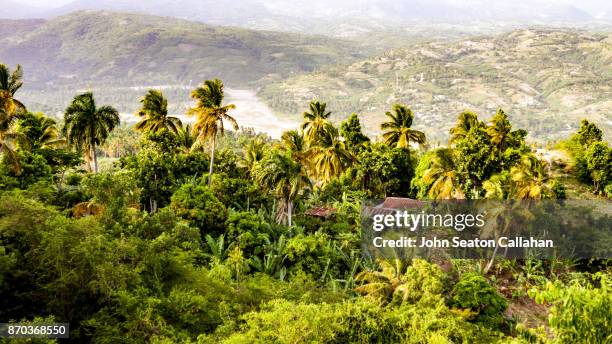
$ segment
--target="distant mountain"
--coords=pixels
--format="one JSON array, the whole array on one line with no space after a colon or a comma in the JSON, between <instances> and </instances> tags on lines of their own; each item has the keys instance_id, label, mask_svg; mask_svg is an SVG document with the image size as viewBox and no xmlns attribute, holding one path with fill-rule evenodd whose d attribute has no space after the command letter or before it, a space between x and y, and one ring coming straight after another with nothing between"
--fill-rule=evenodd
<instances>
[{"instance_id":1,"label":"distant mountain","mask_svg":"<svg viewBox=\"0 0 612 344\"><path fill-rule=\"evenodd\" d=\"M480 37L449 42L416 44L404 49L394 49L381 55L343 66L331 66L317 72L264 85L259 96L279 113L296 114L303 112L310 100L315 98L328 102L328 108L335 113L334 120L339 121L352 112L360 113L370 133L377 134L385 112L395 103L406 103L416 112L415 126L426 131L432 140L446 140L449 129L461 111L471 109L488 119L499 108L503 108L518 127L528 129L533 137L550 139L564 137L574 130L582 118L589 118L605 128L608 133L612 132L612 33L588 33L577 31L531 29L517 31L493 37Z\"/></svg>"},{"instance_id":2,"label":"distant mountain","mask_svg":"<svg viewBox=\"0 0 612 344\"><path fill-rule=\"evenodd\" d=\"M399 20L412 19L467 20L509 20L526 22L537 21L581 21L593 19L591 15L579 8L562 3L538 0L522 1L497 1L481 0L463 1L441 0L336 0L332 1L324 0L221 0L217 1L207 0L133 0L129 1L109 0L77 0L54 11L58 13L68 13L76 10L91 9L103 9L121 11L133 11L182 17L215 23L221 22L225 24L242 22L243 24L267 17L284 17L312 19L365 18L391 18Z\"/></svg>"},{"instance_id":3,"label":"distant mountain","mask_svg":"<svg viewBox=\"0 0 612 344\"><path fill-rule=\"evenodd\" d=\"M212 77L220 77L230 84L243 85L264 78L282 78L297 73L312 71L324 64L346 62L365 56L351 44L342 41L324 37L217 27L166 17L91 11L71 14L48 21L0 21L0 32L6 33L0 37L0 61L11 64L22 64L26 72L26 81L38 85L86 83L108 83L122 85L199 81ZM14 31L18 25L21 31Z\"/></svg>"},{"instance_id":4,"label":"distant mountain","mask_svg":"<svg viewBox=\"0 0 612 344\"><path fill-rule=\"evenodd\" d=\"M440 23L452 23L472 26L484 22L499 24L560 24L564 23L583 24L595 21L594 17L583 9L556 1L538 0L495 1L485 0L456 1L452 0L295 0L289 1L279 0L107 0L78 0L47 13L48 16L57 16L80 10L92 9L142 13L177 17L217 25L226 25L278 31L317 33L336 36L363 31L379 31L383 29L411 26L414 21L434 21ZM607 10L600 7L599 12Z\"/></svg>"}]
</instances>

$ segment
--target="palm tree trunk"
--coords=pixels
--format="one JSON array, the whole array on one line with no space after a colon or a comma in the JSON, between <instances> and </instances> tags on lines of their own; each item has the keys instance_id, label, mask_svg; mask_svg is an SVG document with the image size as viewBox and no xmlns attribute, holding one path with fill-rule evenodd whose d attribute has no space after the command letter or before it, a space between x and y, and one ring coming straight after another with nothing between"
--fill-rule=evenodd
<instances>
[{"instance_id":1,"label":"palm tree trunk","mask_svg":"<svg viewBox=\"0 0 612 344\"><path fill-rule=\"evenodd\" d=\"M216 132L213 136L212 146L211 153L210 165L209 172L208 186L210 187L212 182L213 169L214 163L215 152L216 138Z\"/></svg>"},{"instance_id":2,"label":"palm tree trunk","mask_svg":"<svg viewBox=\"0 0 612 344\"><path fill-rule=\"evenodd\" d=\"M489 261L484 270L484 272L485 274L489 272L489 271L492 267L494 263L494 259L495 259L498 248L498 244L496 239L496 245L493 252L491 257Z\"/></svg>"},{"instance_id":3,"label":"palm tree trunk","mask_svg":"<svg viewBox=\"0 0 612 344\"><path fill-rule=\"evenodd\" d=\"M293 226L292 225L292 213L293 203L290 198L288 198L287 203L288 224L289 227Z\"/></svg>"},{"instance_id":4,"label":"palm tree trunk","mask_svg":"<svg viewBox=\"0 0 612 344\"><path fill-rule=\"evenodd\" d=\"M98 164L97 159L96 146L94 142L91 146L92 146L92 152L94 167L94 173L98 173Z\"/></svg>"}]
</instances>

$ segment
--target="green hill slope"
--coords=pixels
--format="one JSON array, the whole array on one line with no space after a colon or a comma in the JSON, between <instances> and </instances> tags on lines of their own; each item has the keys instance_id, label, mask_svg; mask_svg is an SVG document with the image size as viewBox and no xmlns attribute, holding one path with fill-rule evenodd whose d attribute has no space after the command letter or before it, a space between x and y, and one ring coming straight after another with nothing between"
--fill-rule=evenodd
<instances>
[{"instance_id":1,"label":"green hill slope","mask_svg":"<svg viewBox=\"0 0 612 344\"><path fill-rule=\"evenodd\" d=\"M605 132L611 132L612 116L612 34L608 34L533 29L516 31L498 36L468 39L447 43L426 43L387 52L383 55L342 66L333 66L312 74L296 76L284 81L265 85L260 94L278 113L301 114L310 98L318 98L329 102L339 119L351 112L362 113L368 128L374 134L392 103L399 102L409 104L417 112L416 126L426 131L433 140L444 140L458 113L465 109L471 109L486 117L491 116L499 106L508 112L516 126L528 129L535 138L548 139L566 136L577 127L580 118L588 118L605 128Z\"/></svg>"},{"instance_id":2,"label":"green hill slope","mask_svg":"<svg viewBox=\"0 0 612 344\"><path fill-rule=\"evenodd\" d=\"M350 61L356 57L364 57L351 43L323 37L249 30L236 28L222 28L171 18L143 15L85 11L75 13L45 22L22 22L19 31L10 31L20 22L0 20L0 31L7 34L0 36L0 61L11 64L21 63L26 71L26 82L32 85L74 84L75 80L86 84L95 83L129 85L164 83L179 81L186 83L190 80L197 82L209 77L221 77L230 84L241 85L264 78L280 78L296 73L312 71L325 64Z\"/></svg>"}]
</instances>

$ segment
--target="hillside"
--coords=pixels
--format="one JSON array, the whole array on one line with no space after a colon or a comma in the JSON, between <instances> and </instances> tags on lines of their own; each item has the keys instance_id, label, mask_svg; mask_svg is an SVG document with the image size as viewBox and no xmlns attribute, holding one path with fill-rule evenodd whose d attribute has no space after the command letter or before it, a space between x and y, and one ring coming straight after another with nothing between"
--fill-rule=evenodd
<instances>
[{"instance_id":1,"label":"hillside","mask_svg":"<svg viewBox=\"0 0 612 344\"><path fill-rule=\"evenodd\" d=\"M0 61L10 64L21 63L26 71L26 83L30 85L51 85L72 84L78 79L83 85L94 84L133 85L197 81L218 76L233 85L242 85L264 78L282 78L292 74L312 71L325 64L350 61L356 57L364 57L350 43L322 37L208 26L203 24L165 17L107 12L77 12L72 14L34 25L26 25L22 22L22 30L9 35L16 21L0 21L0 32L8 33L0 37Z\"/></svg>"},{"instance_id":2,"label":"hillside","mask_svg":"<svg viewBox=\"0 0 612 344\"><path fill-rule=\"evenodd\" d=\"M446 140L448 130L459 112L470 108L488 118L500 107L508 112L516 126L530 129L533 138L552 139L567 136L570 131L575 129L581 118L590 118L609 133L612 123L612 35L569 31L532 29L517 31L493 37L483 37L444 43L427 43L390 51L383 55L342 66L333 66L318 72L293 77L283 81L263 86L260 96L279 113L301 114L310 99L317 98L327 101L339 120L351 112L362 113L368 129L374 134L391 103L399 102L408 104L417 112L416 126L425 130L433 140Z\"/></svg>"}]
</instances>

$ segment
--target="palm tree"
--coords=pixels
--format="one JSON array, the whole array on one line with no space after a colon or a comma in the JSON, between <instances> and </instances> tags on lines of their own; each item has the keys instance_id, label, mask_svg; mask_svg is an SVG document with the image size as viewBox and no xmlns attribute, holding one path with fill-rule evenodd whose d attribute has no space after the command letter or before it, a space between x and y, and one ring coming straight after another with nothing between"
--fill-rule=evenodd
<instances>
[{"instance_id":1,"label":"palm tree","mask_svg":"<svg viewBox=\"0 0 612 344\"><path fill-rule=\"evenodd\" d=\"M60 146L67 141L64 139L60 138L60 133L57 127L57 122L53 119L48 117L41 113L29 113L22 116L18 122L16 130L19 134L18 140L21 145L27 147L31 150L37 150L43 148L48 148Z\"/></svg>"},{"instance_id":2,"label":"palm tree","mask_svg":"<svg viewBox=\"0 0 612 344\"><path fill-rule=\"evenodd\" d=\"M459 116L456 123L454 127L450 129L450 138L449 143L452 144L456 143L465 137L472 128L484 125L478 119L478 115L470 111L463 111Z\"/></svg>"},{"instance_id":3,"label":"palm tree","mask_svg":"<svg viewBox=\"0 0 612 344\"><path fill-rule=\"evenodd\" d=\"M191 97L197 100L197 105L187 111L187 115L194 115L197 117L193 129L194 134L197 133L195 144L201 145L208 139L212 139L210 166L208 184L211 185L212 180L215 152L215 147L217 134L224 135L224 121L230 122L235 130L238 130L238 125L235 119L229 115L229 111L235 109L235 105L231 104L223 105L224 92L223 90L224 86L221 80L215 79L205 81L202 86L192 91Z\"/></svg>"},{"instance_id":4,"label":"palm tree","mask_svg":"<svg viewBox=\"0 0 612 344\"><path fill-rule=\"evenodd\" d=\"M483 184L483 188L485 191L485 198L490 199L495 199L500 200L507 199L510 193L512 184L510 178L508 171L503 171L502 173L493 175L487 180Z\"/></svg>"},{"instance_id":5,"label":"palm tree","mask_svg":"<svg viewBox=\"0 0 612 344\"><path fill-rule=\"evenodd\" d=\"M322 103L318 101L312 101L309 105L310 112L304 112L303 114L305 122L302 125L302 130L304 130L305 135L308 140L311 141L315 140L317 137L325 128L329 123L329 118L332 112L326 111L326 103Z\"/></svg>"},{"instance_id":6,"label":"palm tree","mask_svg":"<svg viewBox=\"0 0 612 344\"><path fill-rule=\"evenodd\" d=\"M259 137L252 140L247 144L242 161L242 165L246 168L249 173L254 168L255 164L262 160L264 157L266 145L265 141Z\"/></svg>"},{"instance_id":7,"label":"palm tree","mask_svg":"<svg viewBox=\"0 0 612 344\"><path fill-rule=\"evenodd\" d=\"M506 148L506 142L509 134L511 133L512 127L508 117L502 109L499 109L496 114L492 119L491 125L487 127L487 132L491 138L491 142L497 147L500 152L503 152Z\"/></svg>"},{"instance_id":8,"label":"palm tree","mask_svg":"<svg viewBox=\"0 0 612 344\"><path fill-rule=\"evenodd\" d=\"M546 198L551 195L550 178L545 163L539 160L532 154L526 154L521 159L520 164L511 168L510 173L511 179L514 185L514 197L521 199L535 199L537 200Z\"/></svg>"},{"instance_id":9,"label":"palm tree","mask_svg":"<svg viewBox=\"0 0 612 344\"><path fill-rule=\"evenodd\" d=\"M425 134L422 132L417 130L411 129L414 117L413 112L407 107L400 104L395 104L393 107L393 112L386 112L386 116L391 120L382 124L381 129L385 130L383 137L387 145L397 147L397 148L408 149L411 141L422 145L426 141Z\"/></svg>"},{"instance_id":10,"label":"palm tree","mask_svg":"<svg viewBox=\"0 0 612 344\"><path fill-rule=\"evenodd\" d=\"M434 151L431 159L431 163L428 169L424 171L422 179L425 185L429 185L427 192L427 196L432 199L462 199L465 197L459 183L459 175L455 167L453 150L448 148L442 148Z\"/></svg>"},{"instance_id":11,"label":"palm tree","mask_svg":"<svg viewBox=\"0 0 612 344\"><path fill-rule=\"evenodd\" d=\"M176 139L179 145L179 147L184 153L188 153L190 151L195 150L196 146L195 144L196 140L196 136L193 135L192 129L191 125L187 124L188 125L180 125L176 133Z\"/></svg>"},{"instance_id":12,"label":"palm tree","mask_svg":"<svg viewBox=\"0 0 612 344\"><path fill-rule=\"evenodd\" d=\"M479 236L484 239L493 239L496 243L501 236L516 236L522 232L526 221L533 220L534 215L526 205L522 201L510 200L500 202L484 203L480 203L480 213L486 214L485 225L480 229ZM488 262L484 269L485 275L491 269L500 246L496 245ZM509 249L506 246L504 256Z\"/></svg>"},{"instance_id":13,"label":"palm tree","mask_svg":"<svg viewBox=\"0 0 612 344\"><path fill-rule=\"evenodd\" d=\"M16 69L11 73L6 65L0 63L0 154L4 155L15 171L19 171L19 163L12 143L17 139L19 135L13 131L14 124L21 114L26 111L26 107L18 100L14 98L17 91L22 87L23 83L22 79L23 73L20 65L17 65Z\"/></svg>"},{"instance_id":14,"label":"palm tree","mask_svg":"<svg viewBox=\"0 0 612 344\"><path fill-rule=\"evenodd\" d=\"M307 162L305 157L308 145L304 136L303 131L291 130L283 133L281 137L281 141L279 147L283 150L287 150L291 151L293 159L306 165Z\"/></svg>"},{"instance_id":15,"label":"palm tree","mask_svg":"<svg viewBox=\"0 0 612 344\"><path fill-rule=\"evenodd\" d=\"M119 114L117 110L110 106L105 106L97 107L92 92L87 92L76 96L65 111L63 132L69 143L73 144L77 149L86 151L86 157L92 157L94 165L94 172L98 173L98 166L96 149L98 145L102 145L115 127L119 125L120 121Z\"/></svg>"},{"instance_id":16,"label":"palm tree","mask_svg":"<svg viewBox=\"0 0 612 344\"><path fill-rule=\"evenodd\" d=\"M13 116L21 112L26 112L26 107L20 101L14 98L15 94L23 85L22 77L24 76L20 65L17 65L16 69L11 73L7 66L3 64L0 64L0 120L4 122L9 119L9 117ZM0 123L3 125L6 123Z\"/></svg>"},{"instance_id":17,"label":"palm tree","mask_svg":"<svg viewBox=\"0 0 612 344\"><path fill-rule=\"evenodd\" d=\"M273 191L280 200L280 204L277 215L277 220L280 224L286 217L288 226L292 226L292 216L294 201L299 194L312 185L302 164L293 160L292 155L290 150L283 152L278 150L274 150L266 157L258 163L253 171L254 178L264 187Z\"/></svg>"},{"instance_id":18,"label":"palm tree","mask_svg":"<svg viewBox=\"0 0 612 344\"><path fill-rule=\"evenodd\" d=\"M307 154L315 175L325 184L341 174L354 159L351 153L346 148L345 143L341 140L337 129L333 125L328 124L319 135L315 143L310 149Z\"/></svg>"},{"instance_id":19,"label":"palm tree","mask_svg":"<svg viewBox=\"0 0 612 344\"><path fill-rule=\"evenodd\" d=\"M20 171L20 164L14 147L14 143L20 136L11 129L7 130L0 130L0 155L2 155L6 158L12 169L16 172Z\"/></svg>"},{"instance_id":20,"label":"palm tree","mask_svg":"<svg viewBox=\"0 0 612 344\"><path fill-rule=\"evenodd\" d=\"M143 132L156 133L167 130L176 134L181 125L181 121L176 117L168 116L168 104L167 100L163 95L161 91L155 90L149 90L147 94L140 100L142 107L135 115L142 117L143 119L135 125L136 129Z\"/></svg>"},{"instance_id":21,"label":"palm tree","mask_svg":"<svg viewBox=\"0 0 612 344\"><path fill-rule=\"evenodd\" d=\"M281 142L284 148L288 149L294 152L304 152L307 146L305 140L303 133L296 130L291 130L283 133L281 137Z\"/></svg>"}]
</instances>

